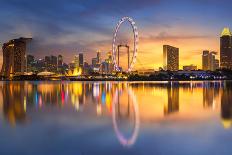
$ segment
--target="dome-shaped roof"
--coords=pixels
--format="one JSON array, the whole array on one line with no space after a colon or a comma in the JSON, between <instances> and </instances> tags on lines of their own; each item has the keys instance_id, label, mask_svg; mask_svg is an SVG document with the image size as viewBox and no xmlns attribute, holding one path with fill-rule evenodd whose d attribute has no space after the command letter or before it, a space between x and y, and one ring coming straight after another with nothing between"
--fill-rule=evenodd
<instances>
[{"instance_id":1,"label":"dome-shaped roof","mask_svg":"<svg viewBox=\"0 0 232 155\"><path fill-rule=\"evenodd\" d=\"M222 32L221 34L221 38L223 36L232 36L230 29L227 27L225 27Z\"/></svg>"}]
</instances>

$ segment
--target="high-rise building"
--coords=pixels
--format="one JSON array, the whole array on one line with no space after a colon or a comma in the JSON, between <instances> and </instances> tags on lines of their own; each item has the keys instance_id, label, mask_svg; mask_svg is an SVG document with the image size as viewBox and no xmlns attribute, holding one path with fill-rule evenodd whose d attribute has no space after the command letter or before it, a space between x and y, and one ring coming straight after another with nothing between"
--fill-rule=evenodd
<instances>
[{"instance_id":1,"label":"high-rise building","mask_svg":"<svg viewBox=\"0 0 232 155\"><path fill-rule=\"evenodd\" d=\"M100 64L101 62L101 54L99 50L97 53L97 64Z\"/></svg>"},{"instance_id":2,"label":"high-rise building","mask_svg":"<svg viewBox=\"0 0 232 155\"><path fill-rule=\"evenodd\" d=\"M24 71L28 72L32 72L34 70L32 68L35 61L34 56L32 55L27 55L27 56L26 60L27 58L26 63L26 70Z\"/></svg>"},{"instance_id":3,"label":"high-rise building","mask_svg":"<svg viewBox=\"0 0 232 155\"><path fill-rule=\"evenodd\" d=\"M209 70L209 51L208 50L204 50L202 56L202 70Z\"/></svg>"},{"instance_id":4,"label":"high-rise building","mask_svg":"<svg viewBox=\"0 0 232 155\"><path fill-rule=\"evenodd\" d=\"M51 57L49 56L45 56L45 58L44 58L46 70L49 71L51 67Z\"/></svg>"},{"instance_id":5,"label":"high-rise building","mask_svg":"<svg viewBox=\"0 0 232 155\"><path fill-rule=\"evenodd\" d=\"M92 65L95 66L98 64L98 59L96 58L92 58Z\"/></svg>"},{"instance_id":6,"label":"high-rise building","mask_svg":"<svg viewBox=\"0 0 232 155\"><path fill-rule=\"evenodd\" d=\"M79 53L79 66L82 67L84 66L84 58L83 53Z\"/></svg>"},{"instance_id":7,"label":"high-rise building","mask_svg":"<svg viewBox=\"0 0 232 155\"><path fill-rule=\"evenodd\" d=\"M51 58L51 67L50 71L55 72L57 71L57 66L58 68L57 64L58 66L58 61L57 57L52 55Z\"/></svg>"},{"instance_id":8,"label":"high-rise building","mask_svg":"<svg viewBox=\"0 0 232 155\"><path fill-rule=\"evenodd\" d=\"M2 50L3 52L3 63L1 73L1 75L6 77L10 77L10 75L20 74L24 74L26 64L25 66L25 57L27 45L27 41L32 39L30 38L18 38L20 39L15 39L11 40L8 42L3 44Z\"/></svg>"},{"instance_id":9,"label":"high-rise building","mask_svg":"<svg viewBox=\"0 0 232 155\"><path fill-rule=\"evenodd\" d=\"M62 55L58 55L58 67L62 67L63 65L63 59Z\"/></svg>"},{"instance_id":10,"label":"high-rise building","mask_svg":"<svg viewBox=\"0 0 232 155\"><path fill-rule=\"evenodd\" d=\"M220 68L219 60L217 59L215 59L215 68L216 70Z\"/></svg>"},{"instance_id":11,"label":"high-rise building","mask_svg":"<svg viewBox=\"0 0 232 155\"><path fill-rule=\"evenodd\" d=\"M179 48L173 47L168 45L164 45L163 48L163 64L164 70L177 71L179 70Z\"/></svg>"},{"instance_id":12,"label":"high-rise building","mask_svg":"<svg viewBox=\"0 0 232 155\"><path fill-rule=\"evenodd\" d=\"M215 66L215 62L216 58L215 59L216 53L217 52L210 52L209 57L209 70L214 71L216 70Z\"/></svg>"},{"instance_id":13,"label":"high-rise building","mask_svg":"<svg viewBox=\"0 0 232 155\"><path fill-rule=\"evenodd\" d=\"M80 60L79 62L79 57L80 56L76 55L74 57L74 64L75 68L80 66L79 65Z\"/></svg>"},{"instance_id":14,"label":"high-rise building","mask_svg":"<svg viewBox=\"0 0 232 155\"><path fill-rule=\"evenodd\" d=\"M220 41L220 66L221 68L232 69L232 36L231 32L229 28L224 28L221 34Z\"/></svg>"},{"instance_id":15,"label":"high-rise building","mask_svg":"<svg viewBox=\"0 0 232 155\"><path fill-rule=\"evenodd\" d=\"M208 71L206 70L215 71L217 68L218 70L217 64L215 64L220 62L217 62L215 56L216 58L216 52L210 52L206 50L204 52L203 50L202 59L202 70Z\"/></svg>"}]
</instances>

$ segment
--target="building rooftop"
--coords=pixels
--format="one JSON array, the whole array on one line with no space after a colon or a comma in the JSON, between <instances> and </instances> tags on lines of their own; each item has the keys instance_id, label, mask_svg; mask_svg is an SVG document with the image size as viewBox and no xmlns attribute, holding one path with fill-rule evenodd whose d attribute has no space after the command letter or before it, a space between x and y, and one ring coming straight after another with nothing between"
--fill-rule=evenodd
<instances>
[{"instance_id":1,"label":"building rooftop","mask_svg":"<svg viewBox=\"0 0 232 155\"><path fill-rule=\"evenodd\" d=\"M221 38L223 36L232 36L230 29L227 27L225 27L222 32L221 34Z\"/></svg>"}]
</instances>

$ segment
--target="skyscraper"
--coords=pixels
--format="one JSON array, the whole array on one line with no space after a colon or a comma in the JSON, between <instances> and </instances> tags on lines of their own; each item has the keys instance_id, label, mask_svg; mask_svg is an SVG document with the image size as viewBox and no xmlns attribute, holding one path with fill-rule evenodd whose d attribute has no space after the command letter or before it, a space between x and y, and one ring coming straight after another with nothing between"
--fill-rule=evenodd
<instances>
[{"instance_id":1,"label":"skyscraper","mask_svg":"<svg viewBox=\"0 0 232 155\"><path fill-rule=\"evenodd\" d=\"M28 40L31 40L31 38L18 38L20 39L15 39L11 40L8 42L3 44L2 50L3 52L3 63L1 73L1 75L6 77L10 77L10 75L20 74L24 74L26 64L25 66L25 62L26 46Z\"/></svg>"},{"instance_id":2,"label":"skyscraper","mask_svg":"<svg viewBox=\"0 0 232 155\"><path fill-rule=\"evenodd\" d=\"M74 64L75 68L79 67L79 61L80 63L79 58L79 57L80 56L76 55L74 57Z\"/></svg>"},{"instance_id":3,"label":"skyscraper","mask_svg":"<svg viewBox=\"0 0 232 155\"><path fill-rule=\"evenodd\" d=\"M204 52L203 50L202 59L202 70L208 71L206 70L215 71L217 68L218 70L217 64L215 64L219 62L217 61L216 60L216 52L210 52L206 50Z\"/></svg>"},{"instance_id":4,"label":"skyscraper","mask_svg":"<svg viewBox=\"0 0 232 155\"><path fill-rule=\"evenodd\" d=\"M97 53L97 64L100 64L101 62L101 54L99 50Z\"/></svg>"},{"instance_id":5,"label":"skyscraper","mask_svg":"<svg viewBox=\"0 0 232 155\"><path fill-rule=\"evenodd\" d=\"M47 71L50 71L51 65L51 60L50 56L45 56L45 60L44 58L45 62L45 66Z\"/></svg>"},{"instance_id":6,"label":"skyscraper","mask_svg":"<svg viewBox=\"0 0 232 155\"><path fill-rule=\"evenodd\" d=\"M63 63L63 59L62 55L58 55L58 67L62 67Z\"/></svg>"},{"instance_id":7,"label":"skyscraper","mask_svg":"<svg viewBox=\"0 0 232 155\"><path fill-rule=\"evenodd\" d=\"M202 70L209 70L209 51L208 50L204 50L202 56Z\"/></svg>"},{"instance_id":8,"label":"skyscraper","mask_svg":"<svg viewBox=\"0 0 232 155\"><path fill-rule=\"evenodd\" d=\"M26 66L26 70L25 71L27 72L31 72L32 71L32 67L35 61L34 56L32 55L27 55L27 57L26 64L27 62Z\"/></svg>"},{"instance_id":9,"label":"skyscraper","mask_svg":"<svg viewBox=\"0 0 232 155\"><path fill-rule=\"evenodd\" d=\"M79 66L82 67L84 66L84 58L83 53L79 53Z\"/></svg>"},{"instance_id":10,"label":"skyscraper","mask_svg":"<svg viewBox=\"0 0 232 155\"><path fill-rule=\"evenodd\" d=\"M56 72L57 70L58 61L57 57L52 55L51 58L51 70L52 72Z\"/></svg>"},{"instance_id":11,"label":"skyscraper","mask_svg":"<svg viewBox=\"0 0 232 155\"><path fill-rule=\"evenodd\" d=\"M221 68L232 69L232 37L231 32L229 28L224 28L221 34L220 41L220 66Z\"/></svg>"},{"instance_id":12,"label":"skyscraper","mask_svg":"<svg viewBox=\"0 0 232 155\"><path fill-rule=\"evenodd\" d=\"M174 47L167 45L163 45L163 64L164 70L177 71L179 70L179 48Z\"/></svg>"}]
</instances>

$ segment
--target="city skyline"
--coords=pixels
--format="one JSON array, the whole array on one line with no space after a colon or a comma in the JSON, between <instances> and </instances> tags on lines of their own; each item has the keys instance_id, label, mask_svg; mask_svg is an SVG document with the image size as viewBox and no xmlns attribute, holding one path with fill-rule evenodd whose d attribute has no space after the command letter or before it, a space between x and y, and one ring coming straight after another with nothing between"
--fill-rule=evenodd
<instances>
[{"instance_id":1,"label":"city skyline","mask_svg":"<svg viewBox=\"0 0 232 155\"><path fill-rule=\"evenodd\" d=\"M162 47L165 43L180 48L180 68L185 65L193 64L201 68L201 54L203 50L215 51L219 53L220 45L219 37L223 27L231 27L229 20L230 16L229 5L227 5L228 0L220 1L175 1L175 2L169 0L163 1L129 1L125 2L121 1L114 1L110 2L104 1L98 3L94 3L90 1L84 2L70 2L69 4L62 0L46 2L44 1L36 2L32 2L24 0L19 3L16 1L12 0L1 2L5 6L0 16L5 20L1 20L1 31L0 42L2 43L14 38L25 37L31 37L34 39L30 49L32 54L36 56L41 55L56 55L60 54L64 56L64 61L69 62L73 56L81 52L89 58L94 56L96 51L101 50L105 54L111 50L112 36L113 31L118 20L123 16L131 16L136 22L140 36L139 49L139 61L144 62L143 67L157 69L162 65L162 60L159 59L162 57ZM136 69L143 68L138 63L135 66ZM177 5L169 7L173 3ZM0 57L2 65L2 54ZM88 63L92 61L87 59ZM107 10L107 14L103 13ZM50 9L45 8L50 7Z\"/></svg>"}]
</instances>

